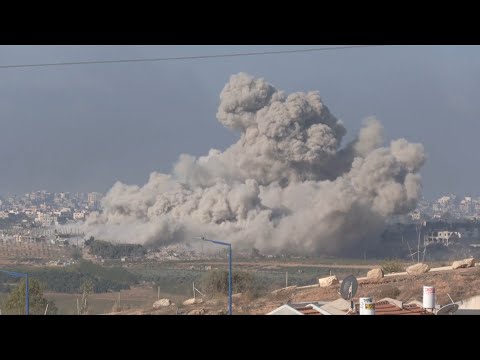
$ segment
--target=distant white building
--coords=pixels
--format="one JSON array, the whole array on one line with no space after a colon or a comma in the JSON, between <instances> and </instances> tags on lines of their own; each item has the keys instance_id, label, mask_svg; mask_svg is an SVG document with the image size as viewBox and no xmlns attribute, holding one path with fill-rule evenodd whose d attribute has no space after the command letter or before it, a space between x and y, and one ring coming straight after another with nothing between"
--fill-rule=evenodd
<instances>
[{"instance_id":1,"label":"distant white building","mask_svg":"<svg viewBox=\"0 0 480 360\"><path fill-rule=\"evenodd\" d=\"M421 214L419 210L416 210L412 211L409 215L412 220L420 220L421 218Z\"/></svg>"},{"instance_id":2,"label":"distant white building","mask_svg":"<svg viewBox=\"0 0 480 360\"><path fill-rule=\"evenodd\" d=\"M102 194L100 193L94 192L90 192L92 193L88 193L87 200L87 202L89 209L96 209L99 207L101 199L102 199Z\"/></svg>"},{"instance_id":3,"label":"distant white building","mask_svg":"<svg viewBox=\"0 0 480 360\"><path fill-rule=\"evenodd\" d=\"M49 213L37 212L37 217L35 218L35 222L38 223L39 223L43 226L48 226L52 225L55 221L55 217L51 214Z\"/></svg>"},{"instance_id":4,"label":"distant white building","mask_svg":"<svg viewBox=\"0 0 480 360\"><path fill-rule=\"evenodd\" d=\"M449 196L443 196L437 200L437 203L444 207L449 205L450 201L451 201L451 197Z\"/></svg>"},{"instance_id":5,"label":"distant white building","mask_svg":"<svg viewBox=\"0 0 480 360\"><path fill-rule=\"evenodd\" d=\"M448 246L454 243L457 243L460 238L462 237L460 232L444 231L436 231L438 232L433 232L424 236L424 246L427 246L433 244L441 244L445 246Z\"/></svg>"},{"instance_id":6,"label":"distant white building","mask_svg":"<svg viewBox=\"0 0 480 360\"><path fill-rule=\"evenodd\" d=\"M462 200L461 201L459 207L461 211L465 213L469 213L471 211L472 207L472 198L470 197L466 197Z\"/></svg>"},{"instance_id":7,"label":"distant white building","mask_svg":"<svg viewBox=\"0 0 480 360\"><path fill-rule=\"evenodd\" d=\"M85 220L86 214L83 210L82 212L74 212L73 215L73 219L76 220Z\"/></svg>"}]
</instances>

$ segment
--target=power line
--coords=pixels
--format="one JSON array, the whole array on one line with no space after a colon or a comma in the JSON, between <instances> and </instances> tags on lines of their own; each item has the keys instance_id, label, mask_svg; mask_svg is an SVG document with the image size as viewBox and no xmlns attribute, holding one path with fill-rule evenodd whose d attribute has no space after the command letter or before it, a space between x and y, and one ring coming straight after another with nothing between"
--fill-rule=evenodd
<instances>
[{"instance_id":1,"label":"power line","mask_svg":"<svg viewBox=\"0 0 480 360\"><path fill-rule=\"evenodd\" d=\"M43 67L59 66L78 65L100 64L121 63L146 62L168 61L201 59L224 58L230 57L253 56L270 55L313 52L328 51L345 49L362 48L384 46L386 45L347 45L345 46L341 46L317 48L309 48L293 50L266 51L260 52L252 52L236 53L209 55L187 56L168 57L156 58L131 59L109 60L82 61L74 62L43 63L33 64L1 65L0 64L0 69L11 68Z\"/></svg>"}]
</instances>

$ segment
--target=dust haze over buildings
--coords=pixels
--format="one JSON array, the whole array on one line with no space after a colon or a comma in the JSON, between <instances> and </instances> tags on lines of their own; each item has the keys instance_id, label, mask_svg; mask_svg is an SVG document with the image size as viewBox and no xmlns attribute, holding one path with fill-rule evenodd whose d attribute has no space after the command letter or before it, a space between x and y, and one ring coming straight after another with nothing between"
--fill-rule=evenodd
<instances>
[{"instance_id":1,"label":"dust haze over buildings","mask_svg":"<svg viewBox=\"0 0 480 360\"><path fill-rule=\"evenodd\" d=\"M374 247L378 242L386 220L390 215L405 214L414 209L421 194L421 180L419 172L426 159L423 146L401 138L385 143L381 123L374 118L368 118L354 140L348 143L342 143L347 131L344 125L329 110L317 91L285 93L263 79L240 73L232 76L221 92L217 118L222 125L239 133L239 140L223 151L212 149L204 156L196 157L186 154L181 154L171 174L153 172L145 186L127 185L117 181L102 201L103 213L92 213L85 226L88 233L101 239L152 244L165 244L185 241L198 234L230 241L238 248L255 247L266 252L273 253L285 250L306 254L318 253L334 255L346 255Z\"/></svg>"}]
</instances>

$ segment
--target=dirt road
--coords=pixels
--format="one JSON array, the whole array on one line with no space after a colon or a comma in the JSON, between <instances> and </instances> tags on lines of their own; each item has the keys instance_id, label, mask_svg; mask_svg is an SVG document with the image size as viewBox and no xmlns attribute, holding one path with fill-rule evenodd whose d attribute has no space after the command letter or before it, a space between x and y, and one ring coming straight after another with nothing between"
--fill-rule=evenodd
<instances>
[{"instance_id":1,"label":"dirt road","mask_svg":"<svg viewBox=\"0 0 480 360\"><path fill-rule=\"evenodd\" d=\"M273 262L251 261L234 261L233 265L236 266L266 267L301 267L324 268L354 269L371 269L379 265L369 264L371 265L365 264L360 265L358 264L322 264L320 263L316 264L312 264L297 262ZM228 265L228 261L206 261L204 262L195 262L195 265ZM185 263L179 262L178 264L187 265L191 267L192 263Z\"/></svg>"}]
</instances>

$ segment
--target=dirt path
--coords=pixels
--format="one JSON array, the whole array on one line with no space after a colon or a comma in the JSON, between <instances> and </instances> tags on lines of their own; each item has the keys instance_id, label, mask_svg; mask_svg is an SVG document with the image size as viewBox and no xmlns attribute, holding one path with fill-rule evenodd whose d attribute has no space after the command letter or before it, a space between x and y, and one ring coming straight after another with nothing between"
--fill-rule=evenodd
<instances>
[{"instance_id":1,"label":"dirt path","mask_svg":"<svg viewBox=\"0 0 480 360\"><path fill-rule=\"evenodd\" d=\"M377 266L372 264L371 265L341 264L309 264L297 262L290 262L286 263L278 262L267 262L239 261L234 261L233 265L241 266L264 267L272 266L279 267L301 267L324 268L354 269L371 269ZM229 262L223 261L206 261L204 262L196 262L195 265L223 265L227 266ZM191 266L191 263L181 263L179 264Z\"/></svg>"}]
</instances>

